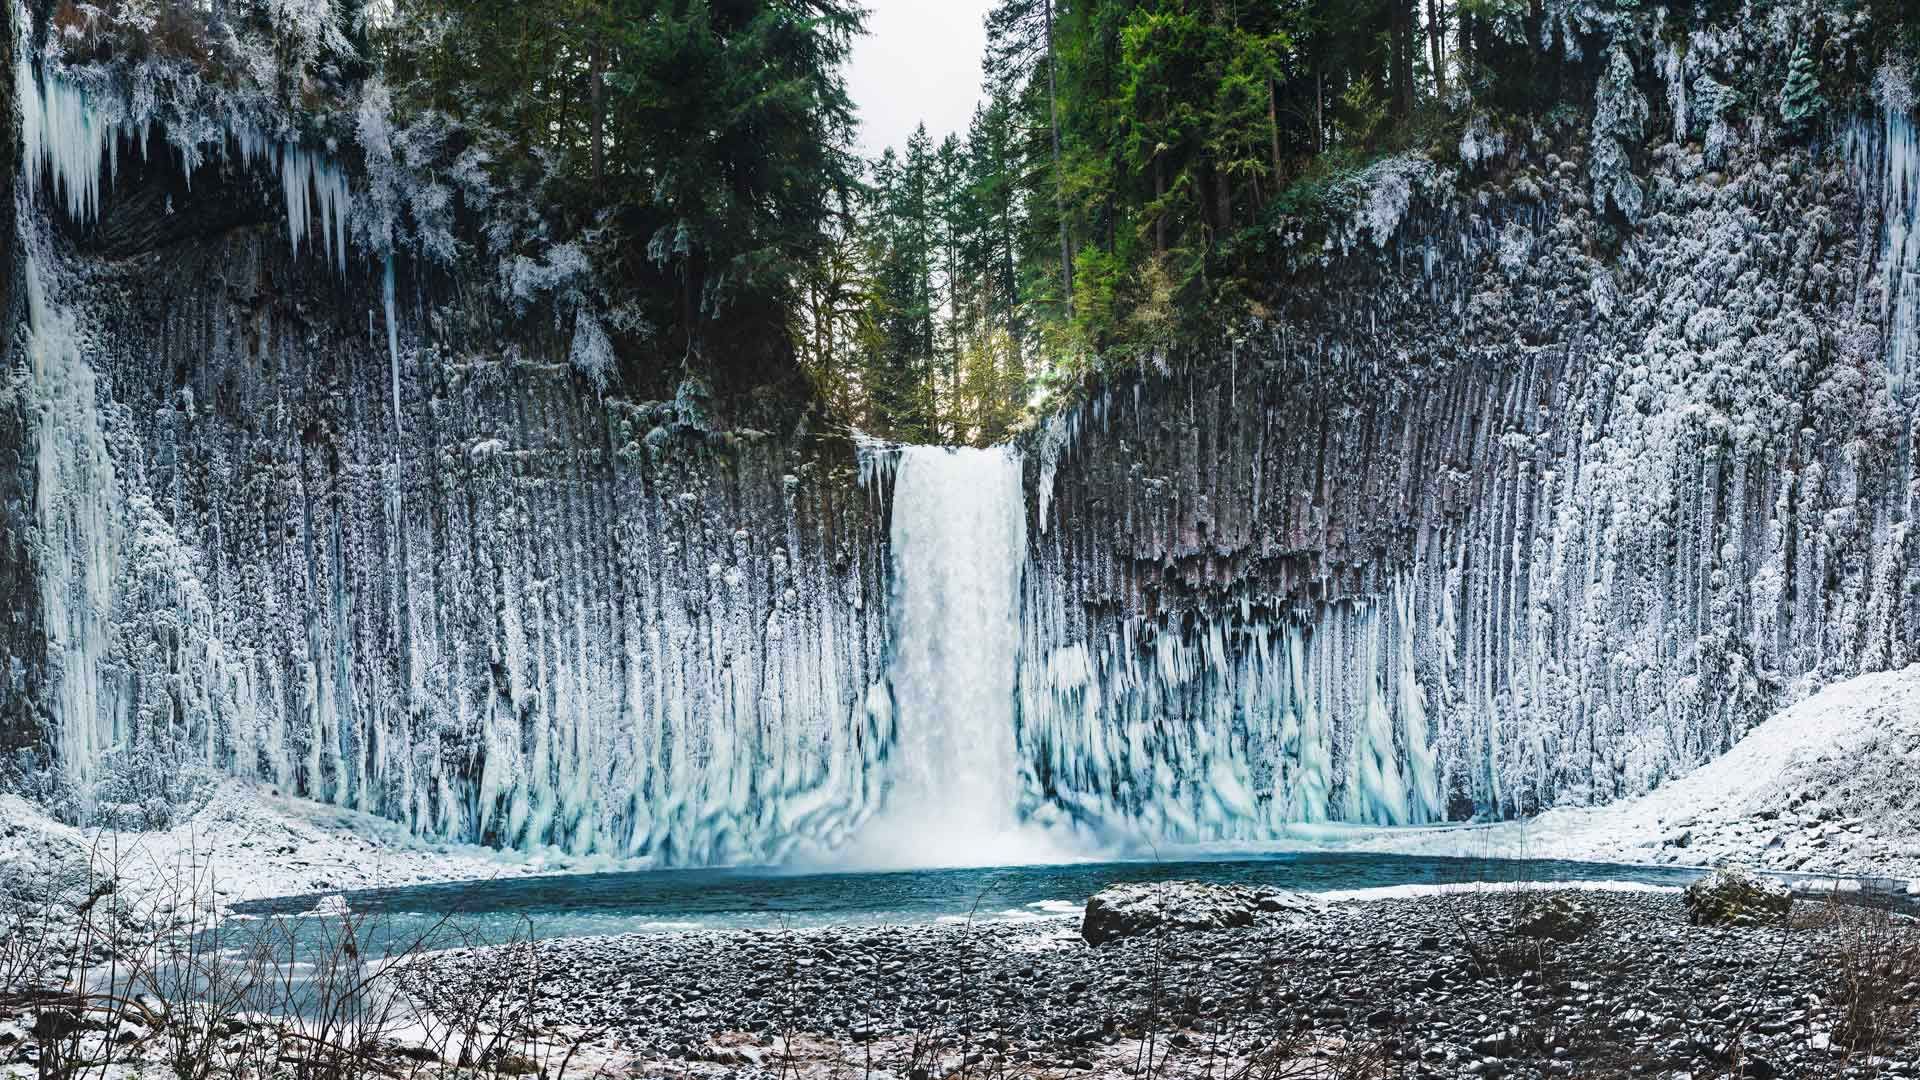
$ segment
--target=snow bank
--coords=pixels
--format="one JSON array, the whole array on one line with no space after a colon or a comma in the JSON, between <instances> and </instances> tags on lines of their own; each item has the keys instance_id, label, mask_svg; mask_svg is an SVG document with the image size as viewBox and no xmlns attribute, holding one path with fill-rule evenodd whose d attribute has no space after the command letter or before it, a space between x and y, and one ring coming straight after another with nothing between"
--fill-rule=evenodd
<instances>
[{"instance_id":1,"label":"snow bank","mask_svg":"<svg viewBox=\"0 0 1920 1080\"><path fill-rule=\"evenodd\" d=\"M1920 664L1897 671L1865 675L1830 686L1758 725L1722 757L1645 795L1603 808L1552 810L1526 822L1411 830L1319 830L1309 839L1314 846L1474 857L1507 857L1710 866L1736 862L1767 870L1920 878Z\"/></svg>"},{"instance_id":2,"label":"snow bank","mask_svg":"<svg viewBox=\"0 0 1920 1080\"><path fill-rule=\"evenodd\" d=\"M1550 889L1557 891L1569 890L1600 893L1678 893L1679 887L1629 881L1595 880L1589 881L1490 882L1486 881L1436 884L1412 884L1314 892L1307 894L1319 900L1330 902L1365 902L1379 900L1528 892Z\"/></svg>"},{"instance_id":3,"label":"snow bank","mask_svg":"<svg viewBox=\"0 0 1920 1080\"><path fill-rule=\"evenodd\" d=\"M191 888L212 893L221 905L280 895L329 894L429 882L470 880L635 867L544 852L527 854L421 840L396 823L366 814L284 797L245 782L230 781L216 788L206 803L171 829L149 832L80 830L54 821L22 798L0 795L0 862L43 877L93 867L96 875L112 868L124 889L141 894Z\"/></svg>"}]
</instances>

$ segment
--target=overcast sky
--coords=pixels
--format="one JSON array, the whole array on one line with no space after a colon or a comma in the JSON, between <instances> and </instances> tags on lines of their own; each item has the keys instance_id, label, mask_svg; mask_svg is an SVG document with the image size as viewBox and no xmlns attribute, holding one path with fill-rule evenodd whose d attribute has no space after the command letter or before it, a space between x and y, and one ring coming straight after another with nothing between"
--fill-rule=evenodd
<instances>
[{"instance_id":1,"label":"overcast sky","mask_svg":"<svg viewBox=\"0 0 1920 1080\"><path fill-rule=\"evenodd\" d=\"M924 120L936 144L947 133L964 133L981 93L981 61L984 48L983 19L993 0L865 0L869 12L867 36L857 42L848 74L848 87L861 116L860 150L872 157L888 146L902 147L916 125Z\"/></svg>"}]
</instances>

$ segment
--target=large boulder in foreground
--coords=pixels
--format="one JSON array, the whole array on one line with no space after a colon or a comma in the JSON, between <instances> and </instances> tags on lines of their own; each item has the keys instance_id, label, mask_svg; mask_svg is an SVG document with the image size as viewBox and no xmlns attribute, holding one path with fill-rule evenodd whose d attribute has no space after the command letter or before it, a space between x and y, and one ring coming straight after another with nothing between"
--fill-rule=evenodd
<instances>
[{"instance_id":1,"label":"large boulder in foreground","mask_svg":"<svg viewBox=\"0 0 1920 1080\"><path fill-rule=\"evenodd\" d=\"M1754 926L1782 920L1789 914L1793 895L1784 885L1737 869L1720 869L1694 882L1685 889L1684 900L1691 924L1698 925Z\"/></svg>"},{"instance_id":2,"label":"large boulder in foreground","mask_svg":"<svg viewBox=\"0 0 1920 1080\"><path fill-rule=\"evenodd\" d=\"M1596 919L1591 908L1573 897L1562 893L1547 894L1523 894L1515 903L1512 927L1514 933L1527 938L1568 943L1584 937L1593 927Z\"/></svg>"},{"instance_id":3,"label":"large boulder in foreground","mask_svg":"<svg viewBox=\"0 0 1920 1080\"><path fill-rule=\"evenodd\" d=\"M1081 931L1083 939L1093 945L1161 930L1211 930L1251 926L1262 916L1286 915L1303 916L1318 912L1321 905L1306 896L1277 889L1185 882L1110 885L1087 900Z\"/></svg>"}]
</instances>

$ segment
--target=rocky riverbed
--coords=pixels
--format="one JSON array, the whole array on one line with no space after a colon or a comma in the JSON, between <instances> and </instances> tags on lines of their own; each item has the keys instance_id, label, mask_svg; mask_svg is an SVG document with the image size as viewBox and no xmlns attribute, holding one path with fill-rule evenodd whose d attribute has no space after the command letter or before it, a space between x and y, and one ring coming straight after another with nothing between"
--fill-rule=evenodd
<instances>
[{"instance_id":1,"label":"rocky riverbed","mask_svg":"<svg viewBox=\"0 0 1920 1080\"><path fill-rule=\"evenodd\" d=\"M1006 924L868 927L762 932L692 932L559 941L438 957L415 973L469 1005L495 995L549 1030L587 1038L592 1060L647 1076L785 1075L934 1077L1223 1076L1659 1077L1920 1076L1920 929L1903 915L1801 900L1785 923L1739 928L1692 925L1678 892L1468 892L1334 904L1316 910L1266 903L1248 926L1152 929L1090 947L1075 916ZM1582 925L1568 942L1517 932L1543 899L1580 909Z\"/></svg>"}]
</instances>

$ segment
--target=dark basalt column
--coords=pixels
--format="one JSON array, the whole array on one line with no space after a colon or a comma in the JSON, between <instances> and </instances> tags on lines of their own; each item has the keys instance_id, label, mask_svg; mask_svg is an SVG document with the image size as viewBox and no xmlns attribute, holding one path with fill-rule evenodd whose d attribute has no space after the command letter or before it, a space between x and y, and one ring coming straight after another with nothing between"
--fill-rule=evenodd
<instances>
[{"instance_id":1,"label":"dark basalt column","mask_svg":"<svg viewBox=\"0 0 1920 1080\"><path fill-rule=\"evenodd\" d=\"M19 766L19 751L40 744L41 729L34 712L45 652L30 538L34 512L34 463L27 428L27 403L10 394L0 406L0 756L0 778L8 775ZM12 74L17 35L15 4L0 4L0 372L14 369L25 338L24 290L20 287L23 258L18 239L13 192L20 168L21 143Z\"/></svg>"}]
</instances>

